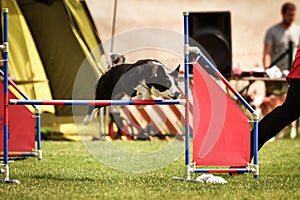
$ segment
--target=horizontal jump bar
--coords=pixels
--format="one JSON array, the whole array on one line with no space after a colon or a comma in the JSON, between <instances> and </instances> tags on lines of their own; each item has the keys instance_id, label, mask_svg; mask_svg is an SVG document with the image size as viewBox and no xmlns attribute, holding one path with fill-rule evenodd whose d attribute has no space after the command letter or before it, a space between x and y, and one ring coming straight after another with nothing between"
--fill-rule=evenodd
<instances>
[{"instance_id":1,"label":"horizontal jump bar","mask_svg":"<svg viewBox=\"0 0 300 200\"><path fill-rule=\"evenodd\" d=\"M171 100L28 100L10 99L9 102L10 105L80 105L99 106L120 105L167 105L176 104L185 105L186 101L185 99Z\"/></svg>"}]
</instances>

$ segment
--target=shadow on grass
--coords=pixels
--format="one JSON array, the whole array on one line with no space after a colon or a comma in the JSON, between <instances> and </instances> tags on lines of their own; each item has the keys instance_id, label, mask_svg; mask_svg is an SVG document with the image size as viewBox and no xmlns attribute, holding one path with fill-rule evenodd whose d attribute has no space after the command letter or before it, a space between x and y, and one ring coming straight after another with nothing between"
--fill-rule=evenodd
<instances>
[{"instance_id":1,"label":"shadow on grass","mask_svg":"<svg viewBox=\"0 0 300 200\"><path fill-rule=\"evenodd\" d=\"M97 182L95 181L100 182L98 181L102 179L98 179L89 177L62 177L57 175L49 174L45 174L43 175L39 175L33 176L31 177L35 179L46 180L60 181L75 182Z\"/></svg>"}]
</instances>

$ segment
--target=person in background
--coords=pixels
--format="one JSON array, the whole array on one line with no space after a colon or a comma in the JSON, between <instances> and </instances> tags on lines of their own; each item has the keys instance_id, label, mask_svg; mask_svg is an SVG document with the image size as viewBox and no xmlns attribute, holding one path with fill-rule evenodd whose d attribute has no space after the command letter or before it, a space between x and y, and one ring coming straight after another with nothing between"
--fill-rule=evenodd
<instances>
[{"instance_id":1,"label":"person in background","mask_svg":"<svg viewBox=\"0 0 300 200\"><path fill-rule=\"evenodd\" d=\"M289 43L292 42L294 48L293 55L295 55L295 52L300 44L300 27L294 24L294 22L296 15L296 8L295 4L289 2L284 4L281 9L282 21L272 26L267 30L266 35L264 40L263 57L263 65L265 69L272 68L271 64L283 54L284 54L289 47ZM265 81L266 91L266 97L263 102L261 106L263 108L269 107L270 109L261 109L265 111L261 114L265 115L273 108L279 105L284 101L286 97L286 93L288 89L288 85L286 82L278 81ZM290 66L289 59L288 54L275 64L281 71L288 71ZM297 133L296 126L296 122L292 122L290 138L295 138ZM281 137L283 136L281 133Z\"/></svg>"},{"instance_id":2,"label":"person in background","mask_svg":"<svg viewBox=\"0 0 300 200\"><path fill-rule=\"evenodd\" d=\"M300 117L300 76L300 48L296 51L295 59L290 72L286 78L287 82L289 86L287 93L286 98L282 105L278 106L269 113L262 119L258 122L258 150L269 140L275 136L279 132L288 125ZM251 156L253 156L253 149L252 151L253 143L253 137L251 137ZM252 132L253 135L253 129Z\"/></svg>"}]
</instances>

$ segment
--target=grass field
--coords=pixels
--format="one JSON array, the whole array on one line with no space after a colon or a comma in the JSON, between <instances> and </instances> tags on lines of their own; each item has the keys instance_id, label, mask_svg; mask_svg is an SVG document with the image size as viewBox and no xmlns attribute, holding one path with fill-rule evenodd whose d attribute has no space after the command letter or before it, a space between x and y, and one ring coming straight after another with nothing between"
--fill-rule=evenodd
<instances>
[{"instance_id":1,"label":"grass field","mask_svg":"<svg viewBox=\"0 0 300 200\"><path fill-rule=\"evenodd\" d=\"M184 155L170 165L162 169L151 172L140 174L127 173L118 170L112 169L102 164L86 151L84 145L80 142L63 142L43 141L43 160L40 162L33 158L29 158L22 161L16 161L10 164L10 178L20 180L21 184L0 184L0 199L157 199L240 199L300 199L300 172L299 168L300 148L300 139L294 140L285 139L269 143L259 152L260 162L260 175L259 180L253 179L253 174L246 174L238 176L230 176L226 174L219 174L229 182L224 185L201 183L184 182L171 180L173 176L183 176L184 172ZM154 142L136 142L140 147L145 149ZM132 142L122 142L126 145L130 146ZM159 144L162 141L154 141Z\"/></svg>"}]
</instances>

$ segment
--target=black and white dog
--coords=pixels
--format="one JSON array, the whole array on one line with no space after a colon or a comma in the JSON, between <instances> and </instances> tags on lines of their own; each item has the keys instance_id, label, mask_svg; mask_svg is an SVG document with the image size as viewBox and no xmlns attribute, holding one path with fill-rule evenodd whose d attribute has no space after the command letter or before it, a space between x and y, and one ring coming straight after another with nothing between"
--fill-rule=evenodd
<instances>
[{"instance_id":1,"label":"black and white dog","mask_svg":"<svg viewBox=\"0 0 300 200\"><path fill-rule=\"evenodd\" d=\"M126 63L114 65L104 74L100 78L97 85L95 95L95 100L106 100L115 99L113 100L122 99L126 95L130 97L130 99L135 100L145 100L149 99L151 95L158 97L162 96L174 99L178 98L180 94L178 87L178 79L179 65L176 70L172 71L165 67L162 63L157 60L151 59L145 59L143 60L139 60L135 63L131 64ZM83 121L84 124L88 124L93 118L95 112L92 111L98 111L92 106L90 106L87 114Z\"/></svg>"}]
</instances>

